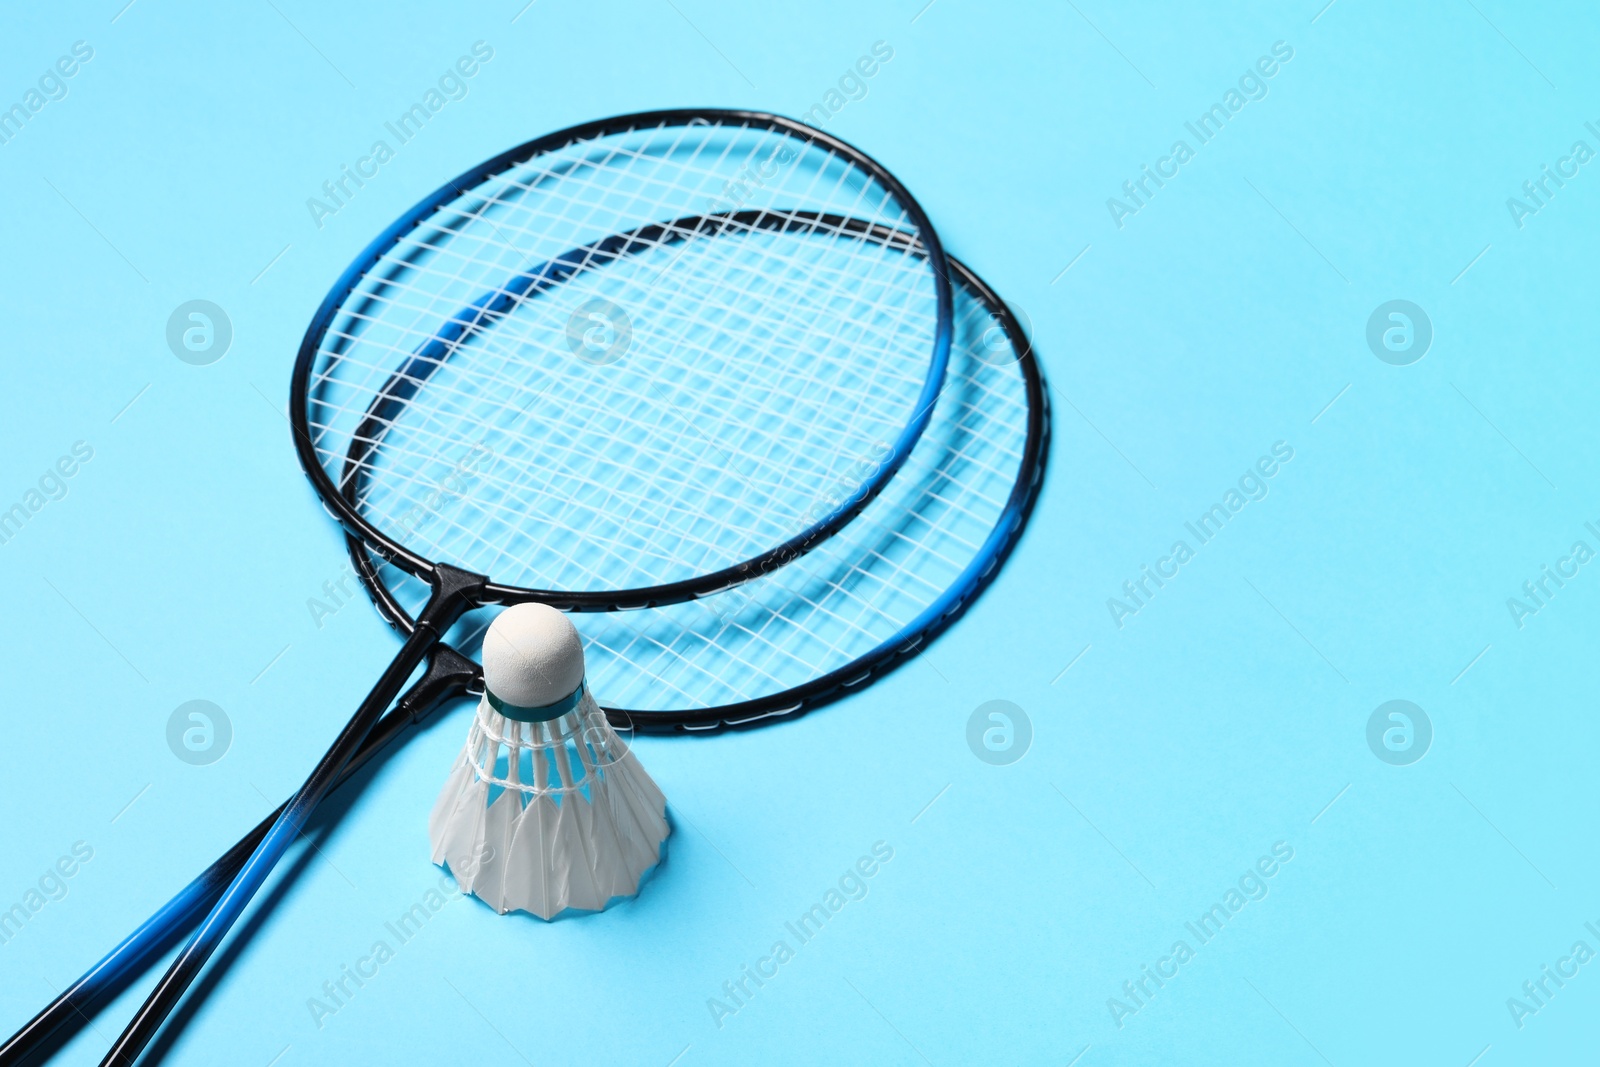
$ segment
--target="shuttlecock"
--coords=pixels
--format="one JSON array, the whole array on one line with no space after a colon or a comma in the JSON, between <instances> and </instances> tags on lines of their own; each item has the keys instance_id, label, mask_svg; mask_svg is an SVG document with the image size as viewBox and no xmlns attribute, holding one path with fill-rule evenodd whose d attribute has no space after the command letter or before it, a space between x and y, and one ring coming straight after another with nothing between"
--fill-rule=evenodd
<instances>
[{"instance_id":1,"label":"shuttlecock","mask_svg":"<svg viewBox=\"0 0 1600 1067\"><path fill-rule=\"evenodd\" d=\"M502 914L519 909L549 920L566 909L601 910L615 897L635 895L644 874L657 864L668 832L664 796L606 719L585 685L583 648L575 628L562 613L544 605L524 604L503 610L488 629L483 642L484 693L464 747L443 788L429 822L434 862L447 865L462 891L476 895Z\"/></svg>"}]
</instances>

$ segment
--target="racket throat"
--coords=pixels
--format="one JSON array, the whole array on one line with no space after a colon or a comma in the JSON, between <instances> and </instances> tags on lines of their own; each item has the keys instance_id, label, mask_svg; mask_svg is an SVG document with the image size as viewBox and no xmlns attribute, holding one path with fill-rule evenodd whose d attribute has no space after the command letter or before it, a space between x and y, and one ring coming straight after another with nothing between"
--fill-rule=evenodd
<instances>
[{"instance_id":1,"label":"racket throat","mask_svg":"<svg viewBox=\"0 0 1600 1067\"><path fill-rule=\"evenodd\" d=\"M473 692L481 687L481 670L477 664L446 644L435 644L428 656L427 664L422 677L401 699L395 708L410 722L421 722L446 699L463 692Z\"/></svg>"},{"instance_id":2,"label":"racket throat","mask_svg":"<svg viewBox=\"0 0 1600 1067\"><path fill-rule=\"evenodd\" d=\"M417 630L428 630L434 639L441 638L465 612L481 605L488 582L486 577L446 564L440 563L434 565L429 575L429 581L432 591L429 600L417 619Z\"/></svg>"}]
</instances>

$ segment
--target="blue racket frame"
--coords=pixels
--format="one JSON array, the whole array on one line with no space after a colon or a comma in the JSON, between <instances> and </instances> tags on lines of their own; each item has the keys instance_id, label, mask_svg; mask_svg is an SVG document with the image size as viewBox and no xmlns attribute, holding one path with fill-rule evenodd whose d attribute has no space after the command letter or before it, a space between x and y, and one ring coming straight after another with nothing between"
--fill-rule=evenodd
<instances>
[{"instance_id":1,"label":"blue racket frame","mask_svg":"<svg viewBox=\"0 0 1600 1067\"><path fill-rule=\"evenodd\" d=\"M314 315L303 338L291 378L290 415L296 451L301 467L329 510L349 534L371 546L382 558L419 578L428 579L435 565L370 524L358 509L354 483L336 486L318 457L310 426L311 378L325 336L348 297L382 256L441 206L498 173L577 142L633 130L713 119L723 125L771 129L814 143L856 165L895 196L916 230L898 234L928 260L935 284L936 322L928 372L911 416L873 475L810 526L754 557L695 578L635 589L598 591L533 589L486 581L481 593L482 604L544 603L564 611L610 611L640 609L685 601L714 593L778 569L821 543L860 513L901 468L932 417L948 364L953 334L949 260L930 221L911 193L883 166L847 142L792 119L765 112L712 109L672 109L625 115L591 122L534 139L463 173L423 199L368 245L332 287ZM516 299L497 290L485 294L448 320L445 330L456 336L431 338L404 366L409 367L469 332L492 304ZM587 249L579 249L512 278L506 293L550 285L575 269ZM685 237L704 224L712 229L739 215L782 218L784 212L756 211L662 223L662 233L683 227ZM640 239L639 233L608 237L600 250L615 258ZM379 416L378 408L405 402L404 388L391 394L386 387L374 400L367 422ZM336 355L349 340L342 338L330 349Z\"/></svg>"}]
</instances>

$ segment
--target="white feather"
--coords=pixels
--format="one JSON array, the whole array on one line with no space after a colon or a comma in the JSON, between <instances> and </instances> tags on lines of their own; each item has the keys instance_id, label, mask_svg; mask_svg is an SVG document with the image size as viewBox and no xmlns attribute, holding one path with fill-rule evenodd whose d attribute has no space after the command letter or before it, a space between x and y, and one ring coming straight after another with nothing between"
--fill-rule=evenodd
<instances>
[{"instance_id":1,"label":"white feather","mask_svg":"<svg viewBox=\"0 0 1600 1067\"><path fill-rule=\"evenodd\" d=\"M447 865L462 890L477 896L501 913L519 909L549 920L566 909L599 911L615 898L636 894L644 875L658 863L670 828L665 818L665 797L610 725L587 690L574 710L543 724L509 720L482 699L466 744L448 777L429 822L434 862Z\"/></svg>"}]
</instances>

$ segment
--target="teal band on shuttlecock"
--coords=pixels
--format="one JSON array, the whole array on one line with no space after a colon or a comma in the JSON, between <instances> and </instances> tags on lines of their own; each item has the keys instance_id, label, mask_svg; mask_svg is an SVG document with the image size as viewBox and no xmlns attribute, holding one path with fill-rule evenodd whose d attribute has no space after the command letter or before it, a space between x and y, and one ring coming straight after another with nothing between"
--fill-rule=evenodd
<instances>
[{"instance_id":1,"label":"teal band on shuttlecock","mask_svg":"<svg viewBox=\"0 0 1600 1067\"><path fill-rule=\"evenodd\" d=\"M541 722L555 719L574 710L578 705L585 691L586 681L581 683L571 694L551 704L537 707L524 707L504 702L485 688L485 696L490 706L497 712L506 718L526 722Z\"/></svg>"}]
</instances>

